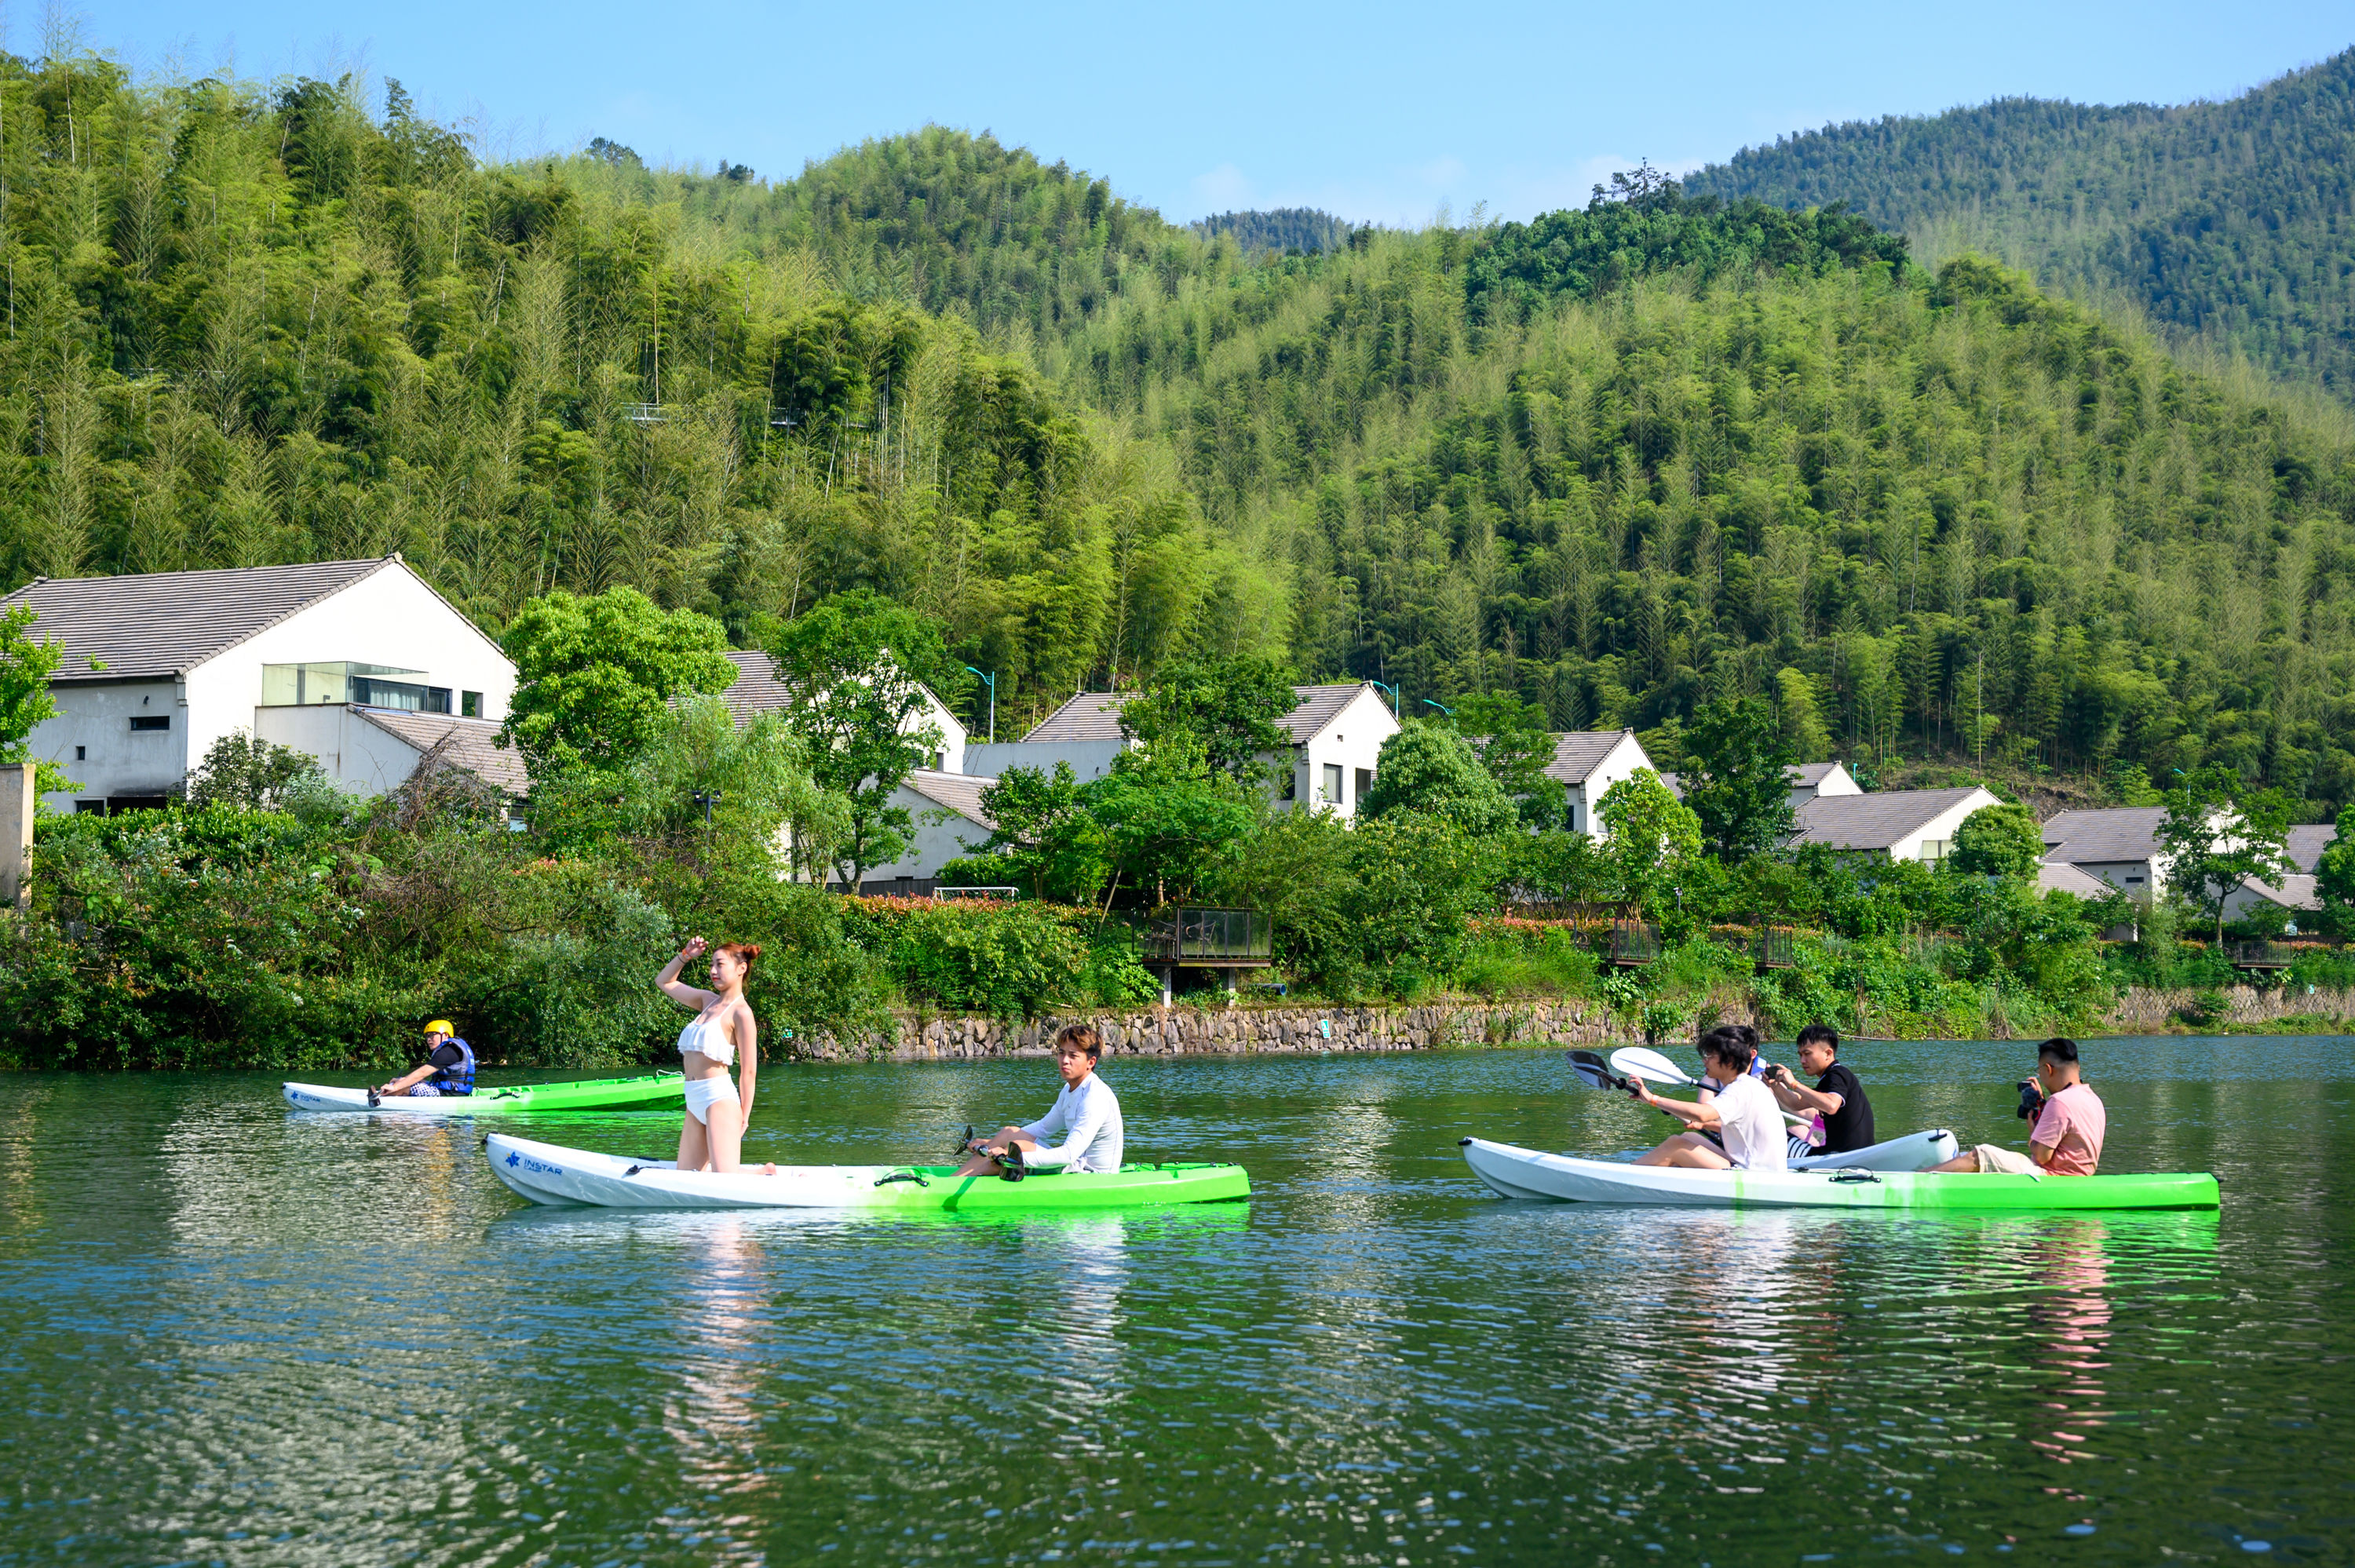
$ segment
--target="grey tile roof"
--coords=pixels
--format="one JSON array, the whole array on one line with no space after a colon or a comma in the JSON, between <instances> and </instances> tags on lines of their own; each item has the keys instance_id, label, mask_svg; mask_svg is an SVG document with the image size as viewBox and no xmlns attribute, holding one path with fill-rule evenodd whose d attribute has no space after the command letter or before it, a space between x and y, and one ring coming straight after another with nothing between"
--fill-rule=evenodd
<instances>
[{"instance_id":1,"label":"grey tile roof","mask_svg":"<svg viewBox=\"0 0 2355 1568\"><path fill-rule=\"evenodd\" d=\"M1786 769L1786 775L1796 786L1817 786L1832 771L1842 765L1836 761L1793 765Z\"/></svg>"},{"instance_id":2,"label":"grey tile roof","mask_svg":"<svg viewBox=\"0 0 2355 1568\"><path fill-rule=\"evenodd\" d=\"M1679 774L1673 772L1666 772L1656 775L1668 790L1674 799L1681 802L1684 799L1684 793Z\"/></svg>"},{"instance_id":3,"label":"grey tile roof","mask_svg":"<svg viewBox=\"0 0 2355 1568\"><path fill-rule=\"evenodd\" d=\"M2316 877L2307 873L2286 876L2279 885L2263 883L2253 877L2242 879L2242 887L2284 908L2295 911L2317 909L2320 907Z\"/></svg>"},{"instance_id":4,"label":"grey tile roof","mask_svg":"<svg viewBox=\"0 0 2355 1568\"><path fill-rule=\"evenodd\" d=\"M2310 874L2316 872L2322 853L2337 839L2336 826L2328 824L2296 825L2290 829L2286 846L2288 857L2299 873Z\"/></svg>"},{"instance_id":5,"label":"grey tile roof","mask_svg":"<svg viewBox=\"0 0 2355 1568\"><path fill-rule=\"evenodd\" d=\"M450 743L442 755L445 762L464 769L515 798L527 796L531 784L521 755L516 749L497 744L499 723L430 713L353 705L351 712L424 753L447 737Z\"/></svg>"},{"instance_id":6,"label":"grey tile roof","mask_svg":"<svg viewBox=\"0 0 2355 1568\"><path fill-rule=\"evenodd\" d=\"M994 832L995 823L980 804L982 793L997 781L994 779L930 770L916 770L906 777L903 787Z\"/></svg>"},{"instance_id":7,"label":"grey tile roof","mask_svg":"<svg viewBox=\"0 0 2355 1568\"><path fill-rule=\"evenodd\" d=\"M1061 705L1021 738L1027 743L1065 743L1122 740L1119 713L1135 694L1080 693ZM1366 686L1364 683L1295 686L1295 706L1276 721L1295 745L1306 743L1336 718Z\"/></svg>"},{"instance_id":8,"label":"grey tile roof","mask_svg":"<svg viewBox=\"0 0 2355 1568\"><path fill-rule=\"evenodd\" d=\"M1794 812L1798 830L1789 842L1794 844L1817 843L1858 850L1885 850L1975 793L1978 786L1956 789L1869 793L1854 796L1814 797L1798 804Z\"/></svg>"},{"instance_id":9,"label":"grey tile roof","mask_svg":"<svg viewBox=\"0 0 2355 1568\"><path fill-rule=\"evenodd\" d=\"M732 712L740 727L759 714L783 710L789 703L791 689L775 676L773 661L764 649L730 651L728 656L737 668L737 673L730 685L719 694Z\"/></svg>"},{"instance_id":10,"label":"grey tile roof","mask_svg":"<svg viewBox=\"0 0 2355 1568\"><path fill-rule=\"evenodd\" d=\"M1544 769L1545 775L1570 785L1583 782L1632 730L1604 732L1578 732L1556 734L1554 758Z\"/></svg>"},{"instance_id":11,"label":"grey tile roof","mask_svg":"<svg viewBox=\"0 0 2355 1568\"><path fill-rule=\"evenodd\" d=\"M2062 811L2042 823L2042 836L2047 848L2046 860L2079 864L2151 861L2159 853L2155 833L2167 816L2164 807L2128 807Z\"/></svg>"},{"instance_id":12,"label":"grey tile roof","mask_svg":"<svg viewBox=\"0 0 2355 1568\"><path fill-rule=\"evenodd\" d=\"M286 619L293 613L382 569L398 557L285 566L37 580L0 599L0 608L29 604L40 617L31 634L64 643L66 657L52 679L60 683L170 676L197 665ZM106 667L93 673L89 664L94 657Z\"/></svg>"},{"instance_id":13,"label":"grey tile roof","mask_svg":"<svg viewBox=\"0 0 2355 1568\"><path fill-rule=\"evenodd\" d=\"M1118 740L1124 738L1119 724L1119 711L1130 698L1129 694L1085 692L1068 699L1021 738L1026 742L1076 742Z\"/></svg>"},{"instance_id":14,"label":"grey tile roof","mask_svg":"<svg viewBox=\"0 0 2355 1568\"><path fill-rule=\"evenodd\" d=\"M2038 867L2038 886L2044 891L2065 891L2085 899L2105 898L2117 891L2113 885L2069 863L2047 861Z\"/></svg>"}]
</instances>

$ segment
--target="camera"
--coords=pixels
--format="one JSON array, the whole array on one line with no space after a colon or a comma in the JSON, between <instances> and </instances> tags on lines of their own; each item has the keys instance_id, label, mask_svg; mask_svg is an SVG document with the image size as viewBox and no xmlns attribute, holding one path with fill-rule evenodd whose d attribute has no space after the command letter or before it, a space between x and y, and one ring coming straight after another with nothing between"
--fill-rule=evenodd
<instances>
[{"instance_id":1,"label":"camera","mask_svg":"<svg viewBox=\"0 0 2355 1568\"><path fill-rule=\"evenodd\" d=\"M2016 1086L2019 1097L2016 1115L2019 1119L2033 1120L2041 1111L2045 1099L2036 1080L2020 1080Z\"/></svg>"}]
</instances>

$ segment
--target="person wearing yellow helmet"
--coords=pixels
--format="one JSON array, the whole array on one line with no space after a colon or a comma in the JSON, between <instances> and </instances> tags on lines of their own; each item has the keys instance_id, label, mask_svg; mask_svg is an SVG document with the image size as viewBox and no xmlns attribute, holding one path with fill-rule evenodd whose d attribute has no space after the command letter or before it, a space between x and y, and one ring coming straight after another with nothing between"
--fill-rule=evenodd
<instances>
[{"instance_id":1,"label":"person wearing yellow helmet","mask_svg":"<svg viewBox=\"0 0 2355 1568\"><path fill-rule=\"evenodd\" d=\"M425 1026L427 1058L423 1065L378 1088L378 1096L433 1097L471 1095L474 1092L475 1057L468 1043L457 1036L449 1020L434 1020Z\"/></svg>"}]
</instances>

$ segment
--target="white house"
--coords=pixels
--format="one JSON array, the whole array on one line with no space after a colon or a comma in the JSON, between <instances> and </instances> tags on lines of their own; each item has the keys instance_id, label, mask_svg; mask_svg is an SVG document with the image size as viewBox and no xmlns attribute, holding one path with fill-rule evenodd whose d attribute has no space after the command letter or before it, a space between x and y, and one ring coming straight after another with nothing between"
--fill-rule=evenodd
<instances>
[{"instance_id":1,"label":"white house","mask_svg":"<svg viewBox=\"0 0 2355 1568\"><path fill-rule=\"evenodd\" d=\"M911 812L914 824L908 847L893 862L866 869L859 891L866 894L914 895L931 893L942 866L974 852L990 836L994 826L980 804L980 796L996 779L971 775L926 769L911 773L893 793L890 803Z\"/></svg>"},{"instance_id":2,"label":"white house","mask_svg":"<svg viewBox=\"0 0 2355 1568\"><path fill-rule=\"evenodd\" d=\"M1795 808L1796 832L1787 842L1792 846L1818 842L1844 851L1934 863L1944 859L1962 821L1978 810L2002 802L1983 786L1955 789L1816 796Z\"/></svg>"},{"instance_id":3,"label":"white house","mask_svg":"<svg viewBox=\"0 0 2355 1568\"><path fill-rule=\"evenodd\" d=\"M1796 764L1786 768L1789 802L1795 810L1805 801L1822 796L1852 796L1863 793L1862 788L1840 761L1824 763ZM1678 773L1663 773L1659 777L1679 801L1685 798L1681 779Z\"/></svg>"},{"instance_id":4,"label":"white house","mask_svg":"<svg viewBox=\"0 0 2355 1568\"><path fill-rule=\"evenodd\" d=\"M2067 865L2130 895L2147 898L2163 892L2167 880L2167 864L2157 836L2167 814L2162 807L2125 807L2060 811L2041 825L2047 865Z\"/></svg>"},{"instance_id":5,"label":"white house","mask_svg":"<svg viewBox=\"0 0 2355 1568\"><path fill-rule=\"evenodd\" d=\"M62 643L66 657L50 682L57 714L31 732L32 753L57 762L78 787L46 798L51 809L104 810L162 805L217 740L241 729L313 752L340 785L363 792L381 789L403 747L431 724L474 734L458 720L477 719L493 727L506 716L517 677L498 646L394 556L378 559L70 579L39 579L0 600L0 608L28 604L38 615L29 635ZM296 718L301 709L390 714L411 732L408 740L367 718Z\"/></svg>"},{"instance_id":6,"label":"white house","mask_svg":"<svg viewBox=\"0 0 2355 1568\"><path fill-rule=\"evenodd\" d=\"M1554 757L1542 771L1565 785L1567 798L1565 827L1573 832L1602 837L1604 832L1597 810L1610 788L1637 771L1654 766L1631 728L1614 732L1579 732L1556 734Z\"/></svg>"},{"instance_id":7,"label":"white house","mask_svg":"<svg viewBox=\"0 0 2355 1568\"><path fill-rule=\"evenodd\" d=\"M1380 746L1401 727L1377 688L1364 682L1295 686L1295 705L1275 722L1291 742L1291 786L1286 800L1311 802L1351 819L1375 775ZM1018 742L972 746L965 752L968 771L994 778L1015 766L1051 770L1057 762L1067 762L1080 779L1102 776L1131 743L1120 726L1120 712L1134 694L1095 692L1074 694Z\"/></svg>"},{"instance_id":8,"label":"white house","mask_svg":"<svg viewBox=\"0 0 2355 1568\"><path fill-rule=\"evenodd\" d=\"M2316 885L2316 872L2323 852L2337 839L2335 825L2298 825L2289 830L2285 850L2295 871L2275 885L2246 877L2223 901L2223 916L2230 921L2264 914L2293 914L2319 909L2320 904Z\"/></svg>"},{"instance_id":9,"label":"white house","mask_svg":"<svg viewBox=\"0 0 2355 1568\"><path fill-rule=\"evenodd\" d=\"M776 676L773 661L764 650L730 651L727 655L738 670L732 683L719 694L733 712L740 728L757 714L783 711L791 704L792 689ZM933 770L964 773L968 739L965 727L930 687L919 684L922 705L901 721L901 733L913 734L931 725L943 738L940 747L928 756L925 766Z\"/></svg>"}]
</instances>

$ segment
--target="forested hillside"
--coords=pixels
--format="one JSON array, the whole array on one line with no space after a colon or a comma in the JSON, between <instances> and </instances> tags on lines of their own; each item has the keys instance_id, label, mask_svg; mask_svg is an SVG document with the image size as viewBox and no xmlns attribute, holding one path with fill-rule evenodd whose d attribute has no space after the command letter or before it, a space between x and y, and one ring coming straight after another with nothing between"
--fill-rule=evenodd
<instances>
[{"instance_id":1,"label":"forested hillside","mask_svg":"<svg viewBox=\"0 0 2355 1568\"><path fill-rule=\"evenodd\" d=\"M1196 222L1189 227L1199 235L1229 234L1247 253L1295 251L1305 254L1316 254L1346 247L1356 227L1314 207L1225 212Z\"/></svg>"},{"instance_id":2,"label":"forested hillside","mask_svg":"<svg viewBox=\"0 0 2355 1568\"><path fill-rule=\"evenodd\" d=\"M1893 118L1828 127L1748 150L1688 181L1690 189L1801 207L1845 201L1875 222L1908 234L1926 260L1975 249L2028 269L2041 281L2094 299L2126 297L2169 330L2240 352L2276 372L2307 377L2355 399L2355 49L2224 102L2105 107L2014 98L1928 118Z\"/></svg>"},{"instance_id":3,"label":"forested hillside","mask_svg":"<svg viewBox=\"0 0 2355 1568\"><path fill-rule=\"evenodd\" d=\"M1303 678L1377 675L1419 699L1509 689L1544 705L1553 723L1668 726L1710 693L1763 692L1811 754L1979 756L2079 772L2223 759L2326 801L2355 796L2354 462L2346 433L2185 371L2155 346L1978 262L1920 270L1899 239L1845 214L1694 199L1645 175L1584 210L1482 228L1359 232L1335 252L1255 260L1120 200L1103 180L938 127L848 150L783 184L654 171L611 154L485 168L449 132L336 83L142 85L101 59L0 64L9 335L0 354L0 549L7 577L402 551L489 626L543 588L629 583L741 628L847 587L874 587L940 617L959 656L998 675L1002 727L1087 683L1130 680L1176 651L1285 654Z\"/></svg>"}]
</instances>

